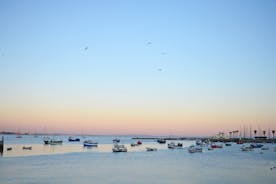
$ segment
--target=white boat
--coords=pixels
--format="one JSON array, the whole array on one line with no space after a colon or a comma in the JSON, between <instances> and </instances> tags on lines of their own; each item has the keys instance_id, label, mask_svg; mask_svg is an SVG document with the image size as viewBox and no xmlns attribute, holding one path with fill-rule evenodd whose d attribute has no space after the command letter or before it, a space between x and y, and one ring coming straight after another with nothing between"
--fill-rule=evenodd
<instances>
[{"instance_id":1,"label":"white boat","mask_svg":"<svg viewBox=\"0 0 276 184\"><path fill-rule=\"evenodd\" d=\"M63 141L62 140L52 139L49 137L45 137L43 138L44 144L49 145L58 145L63 143Z\"/></svg>"},{"instance_id":2,"label":"white boat","mask_svg":"<svg viewBox=\"0 0 276 184\"><path fill-rule=\"evenodd\" d=\"M157 151L157 148L146 147L146 150L149 151Z\"/></svg>"},{"instance_id":3,"label":"white boat","mask_svg":"<svg viewBox=\"0 0 276 184\"><path fill-rule=\"evenodd\" d=\"M188 149L189 153L203 152L202 151L202 147L197 147L192 145L192 147L191 145Z\"/></svg>"},{"instance_id":4,"label":"white boat","mask_svg":"<svg viewBox=\"0 0 276 184\"><path fill-rule=\"evenodd\" d=\"M115 144L114 145L112 149L113 152L127 152L127 148L123 145Z\"/></svg>"},{"instance_id":5,"label":"white boat","mask_svg":"<svg viewBox=\"0 0 276 184\"><path fill-rule=\"evenodd\" d=\"M98 145L98 143L91 140L87 140L83 142L83 146L86 147L97 147Z\"/></svg>"},{"instance_id":6,"label":"white boat","mask_svg":"<svg viewBox=\"0 0 276 184\"><path fill-rule=\"evenodd\" d=\"M175 149L177 145L173 142L172 142L168 144L168 148L171 149Z\"/></svg>"}]
</instances>

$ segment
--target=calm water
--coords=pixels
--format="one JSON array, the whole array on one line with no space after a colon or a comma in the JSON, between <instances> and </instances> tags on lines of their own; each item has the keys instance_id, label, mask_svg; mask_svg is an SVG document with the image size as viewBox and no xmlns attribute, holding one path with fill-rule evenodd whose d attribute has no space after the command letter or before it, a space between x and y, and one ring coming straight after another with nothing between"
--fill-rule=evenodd
<instances>
[{"instance_id":1,"label":"calm water","mask_svg":"<svg viewBox=\"0 0 276 184\"><path fill-rule=\"evenodd\" d=\"M240 145L235 145L211 151L205 149L203 153L188 154L187 148L172 150L168 150L165 145L161 145L149 140L143 142L143 146L130 149L128 153L120 153L116 154L111 152L111 144L113 137L91 137L100 143L99 148L93 149L84 149L80 143L67 143L67 137L61 137L66 142L61 146L43 146L41 137L25 136L21 139L16 139L15 136L5 136L5 140L8 145L18 149L15 149L9 153L5 152L3 157L0 158L0 183L12 183L16 184L21 183L79 183L138 183L185 183L190 184L197 183L246 183L250 184L269 183L275 183L276 179L276 169L272 170L270 168L276 165L276 153L273 149L276 145L266 144L270 149L260 154L261 150L257 149L251 152L243 152L239 151ZM143 148L149 145L159 148L158 152L146 152ZM120 137L122 143L129 144L135 141L128 137ZM33 151L25 150L25 154L21 149L23 145L33 145ZM185 147L195 143L191 141L183 142Z\"/></svg>"}]
</instances>

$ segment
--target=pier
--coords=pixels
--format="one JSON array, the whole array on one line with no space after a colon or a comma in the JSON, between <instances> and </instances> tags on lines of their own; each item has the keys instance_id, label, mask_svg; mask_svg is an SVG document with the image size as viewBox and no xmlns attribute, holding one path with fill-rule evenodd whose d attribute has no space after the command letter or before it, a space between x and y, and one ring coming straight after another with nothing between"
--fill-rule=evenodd
<instances>
[{"instance_id":1,"label":"pier","mask_svg":"<svg viewBox=\"0 0 276 184\"><path fill-rule=\"evenodd\" d=\"M144 140L142 139L155 140L159 139L170 140L201 140L204 142L233 142L254 143L276 143L276 138L257 137L253 138L217 138L199 137L134 137L131 139L139 139Z\"/></svg>"}]
</instances>

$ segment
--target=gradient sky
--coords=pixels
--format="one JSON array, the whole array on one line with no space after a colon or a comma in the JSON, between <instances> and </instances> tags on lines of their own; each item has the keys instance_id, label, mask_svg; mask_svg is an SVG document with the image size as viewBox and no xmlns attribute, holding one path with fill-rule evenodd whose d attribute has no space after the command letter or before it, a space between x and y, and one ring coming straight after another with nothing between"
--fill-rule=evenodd
<instances>
[{"instance_id":1,"label":"gradient sky","mask_svg":"<svg viewBox=\"0 0 276 184\"><path fill-rule=\"evenodd\" d=\"M43 1L19 0L0 0L0 130L44 132L48 133L52 132L102 134L201 135L212 135L222 130L228 131L251 125L255 129L276 128L276 0L269 0L193 1L177 0L113 1L96 0L90 1L47 0Z\"/></svg>"}]
</instances>

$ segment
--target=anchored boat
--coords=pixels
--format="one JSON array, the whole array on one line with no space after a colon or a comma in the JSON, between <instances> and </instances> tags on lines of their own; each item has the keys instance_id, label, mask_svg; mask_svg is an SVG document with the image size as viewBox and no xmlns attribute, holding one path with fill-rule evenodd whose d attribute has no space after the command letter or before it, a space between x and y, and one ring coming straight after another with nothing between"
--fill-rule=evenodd
<instances>
[{"instance_id":1,"label":"anchored boat","mask_svg":"<svg viewBox=\"0 0 276 184\"><path fill-rule=\"evenodd\" d=\"M149 151L157 151L157 148L147 147L146 146L146 150Z\"/></svg>"},{"instance_id":2,"label":"anchored boat","mask_svg":"<svg viewBox=\"0 0 276 184\"><path fill-rule=\"evenodd\" d=\"M58 145L63 143L63 141L62 140L52 139L48 137L44 137L43 142L44 140L44 144L49 145Z\"/></svg>"},{"instance_id":3,"label":"anchored boat","mask_svg":"<svg viewBox=\"0 0 276 184\"><path fill-rule=\"evenodd\" d=\"M123 145L115 144L114 145L112 149L113 152L127 152L127 148Z\"/></svg>"},{"instance_id":4,"label":"anchored boat","mask_svg":"<svg viewBox=\"0 0 276 184\"><path fill-rule=\"evenodd\" d=\"M32 150L32 146L23 146L22 149L25 150Z\"/></svg>"},{"instance_id":5,"label":"anchored boat","mask_svg":"<svg viewBox=\"0 0 276 184\"><path fill-rule=\"evenodd\" d=\"M79 142L80 140L80 138L74 137L69 137L68 140L70 142Z\"/></svg>"},{"instance_id":6,"label":"anchored boat","mask_svg":"<svg viewBox=\"0 0 276 184\"><path fill-rule=\"evenodd\" d=\"M91 140L87 140L83 142L83 146L86 147L97 147L98 145L98 143Z\"/></svg>"},{"instance_id":7,"label":"anchored boat","mask_svg":"<svg viewBox=\"0 0 276 184\"><path fill-rule=\"evenodd\" d=\"M188 148L189 153L203 152L202 151L202 147L198 147L197 145L197 147L193 145Z\"/></svg>"},{"instance_id":8,"label":"anchored boat","mask_svg":"<svg viewBox=\"0 0 276 184\"><path fill-rule=\"evenodd\" d=\"M166 140L164 139L157 139L157 142L161 144L165 144L166 142Z\"/></svg>"}]
</instances>

